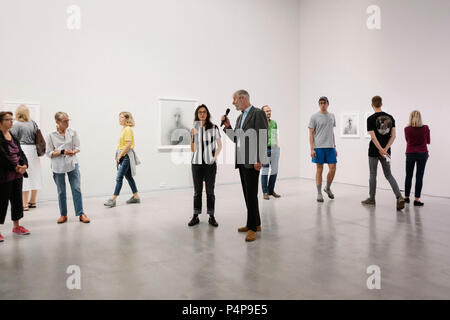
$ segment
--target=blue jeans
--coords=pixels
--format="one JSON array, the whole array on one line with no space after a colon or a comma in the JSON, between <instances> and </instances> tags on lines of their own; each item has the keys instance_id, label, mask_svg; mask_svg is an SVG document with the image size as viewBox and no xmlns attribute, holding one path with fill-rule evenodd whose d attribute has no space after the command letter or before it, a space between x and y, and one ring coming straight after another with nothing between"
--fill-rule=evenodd
<instances>
[{"instance_id":1,"label":"blue jeans","mask_svg":"<svg viewBox=\"0 0 450 320\"><path fill-rule=\"evenodd\" d=\"M278 170L278 166L280 155L280 148L277 146L273 146L272 148L268 149L268 153L269 163L263 166L261 172L261 176L262 190L264 194L272 195L274 191ZM269 169L270 167L270 177L268 180Z\"/></svg>"},{"instance_id":2,"label":"blue jeans","mask_svg":"<svg viewBox=\"0 0 450 320\"><path fill-rule=\"evenodd\" d=\"M82 197L80 185L81 177L80 179L80 174L77 163L74 170L67 173L71 189L73 200L76 216L80 216L84 214L83 210ZM56 184L57 188L60 213L63 216L67 216L66 186L65 173L53 173L53 178Z\"/></svg>"},{"instance_id":3,"label":"blue jeans","mask_svg":"<svg viewBox=\"0 0 450 320\"><path fill-rule=\"evenodd\" d=\"M126 156L122 157L118 166L118 170L116 180L116 184L115 188L114 195L117 196L119 195L123 184L123 178L125 177L127 180L133 193L134 194L138 192L135 181L134 180L132 176L130 164L130 160L128 155L124 155Z\"/></svg>"}]
</instances>

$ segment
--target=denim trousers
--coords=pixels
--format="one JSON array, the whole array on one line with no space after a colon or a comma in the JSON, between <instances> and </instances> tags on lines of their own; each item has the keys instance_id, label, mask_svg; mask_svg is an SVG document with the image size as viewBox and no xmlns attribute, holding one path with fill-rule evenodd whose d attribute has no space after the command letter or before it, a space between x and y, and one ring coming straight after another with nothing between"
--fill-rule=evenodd
<instances>
[{"instance_id":1,"label":"denim trousers","mask_svg":"<svg viewBox=\"0 0 450 320\"><path fill-rule=\"evenodd\" d=\"M67 216L67 210L66 187L66 182L65 177L67 173L71 189L75 211L76 216L80 216L84 214L83 209L82 197L80 184L81 180L78 164L76 164L75 169L69 172L65 173L53 173L53 178L57 187L59 206L61 216Z\"/></svg>"},{"instance_id":2,"label":"denim trousers","mask_svg":"<svg viewBox=\"0 0 450 320\"><path fill-rule=\"evenodd\" d=\"M280 149L277 145L273 147L268 149L268 155L269 163L264 165L263 166L261 172L261 179L262 189L263 193L271 195L273 194L277 177L279 160L280 156ZM270 178L269 175L269 168L270 170Z\"/></svg>"},{"instance_id":3,"label":"denim trousers","mask_svg":"<svg viewBox=\"0 0 450 320\"><path fill-rule=\"evenodd\" d=\"M130 159L128 155L124 155L126 156L122 157L118 166L118 170L116 178L116 184L115 188L114 195L117 196L119 195L123 184L123 178L125 177L128 182L133 194L137 193L138 192L134 178L132 176L130 164Z\"/></svg>"}]
</instances>

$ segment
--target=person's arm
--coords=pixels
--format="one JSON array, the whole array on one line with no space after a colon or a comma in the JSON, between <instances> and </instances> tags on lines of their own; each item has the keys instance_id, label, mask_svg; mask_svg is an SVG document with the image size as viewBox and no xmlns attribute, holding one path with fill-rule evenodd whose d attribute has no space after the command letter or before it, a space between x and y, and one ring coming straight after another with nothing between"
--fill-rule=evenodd
<instances>
[{"instance_id":1,"label":"person's arm","mask_svg":"<svg viewBox=\"0 0 450 320\"><path fill-rule=\"evenodd\" d=\"M72 142L73 150L69 149L66 149L64 153L66 155L71 157L75 155L80 152L80 140L78 135L76 131L73 131Z\"/></svg>"},{"instance_id":2,"label":"person's arm","mask_svg":"<svg viewBox=\"0 0 450 320\"><path fill-rule=\"evenodd\" d=\"M276 140L275 138L276 142L276 144L279 148L279 144L278 133L279 135L278 126L276 122L275 130L276 136Z\"/></svg>"},{"instance_id":3,"label":"person's arm","mask_svg":"<svg viewBox=\"0 0 450 320\"><path fill-rule=\"evenodd\" d=\"M80 152L80 141L78 133L75 131L74 130L73 143L73 147L72 154L74 155Z\"/></svg>"},{"instance_id":4,"label":"person's arm","mask_svg":"<svg viewBox=\"0 0 450 320\"><path fill-rule=\"evenodd\" d=\"M387 154L387 150L389 150L389 149L392 145L396 137L396 129L397 128L393 127L391 129L391 136L387 144L384 149L384 150Z\"/></svg>"},{"instance_id":5,"label":"person's arm","mask_svg":"<svg viewBox=\"0 0 450 320\"><path fill-rule=\"evenodd\" d=\"M228 117L224 115L225 116L222 116L221 120L224 121L224 128L223 130L230 140L234 142L235 143L237 142L236 135L235 137L234 131L231 125L230 121ZM242 115L240 115L237 120L236 123L236 127L239 120Z\"/></svg>"},{"instance_id":6,"label":"person's arm","mask_svg":"<svg viewBox=\"0 0 450 320\"><path fill-rule=\"evenodd\" d=\"M51 137L51 134L49 134L46 140L46 155L51 159L52 159L61 155L61 150L56 150Z\"/></svg>"},{"instance_id":7,"label":"person's arm","mask_svg":"<svg viewBox=\"0 0 450 320\"><path fill-rule=\"evenodd\" d=\"M222 142L220 137L219 136L216 140L217 144L217 148L213 158L213 161L216 161L219 155L222 150Z\"/></svg>"},{"instance_id":8,"label":"person's arm","mask_svg":"<svg viewBox=\"0 0 450 320\"><path fill-rule=\"evenodd\" d=\"M427 144L431 144L430 130L428 126L427 127Z\"/></svg>"},{"instance_id":9,"label":"person's arm","mask_svg":"<svg viewBox=\"0 0 450 320\"><path fill-rule=\"evenodd\" d=\"M316 153L314 149L314 139L315 129L313 128L309 128L309 138L310 148L311 156L314 160L316 157Z\"/></svg>"},{"instance_id":10,"label":"person's arm","mask_svg":"<svg viewBox=\"0 0 450 320\"><path fill-rule=\"evenodd\" d=\"M371 139L375 146L379 151L380 155L384 156L385 155L389 156L388 155L388 154L381 146L377 138L376 137L375 133L372 129L369 133L371 137Z\"/></svg>"},{"instance_id":11,"label":"person's arm","mask_svg":"<svg viewBox=\"0 0 450 320\"><path fill-rule=\"evenodd\" d=\"M191 152L195 152L196 148L195 147L195 136L197 133L197 131L194 127L191 131L191 142L190 144L191 148Z\"/></svg>"},{"instance_id":12,"label":"person's arm","mask_svg":"<svg viewBox=\"0 0 450 320\"><path fill-rule=\"evenodd\" d=\"M21 166L25 168L25 171L28 167L28 160L20 145L20 144L17 139L16 141L15 141L19 149L19 153L20 155L19 159Z\"/></svg>"},{"instance_id":13,"label":"person's arm","mask_svg":"<svg viewBox=\"0 0 450 320\"><path fill-rule=\"evenodd\" d=\"M127 154L130 149L131 149L133 142L133 133L131 128L130 127L126 127L124 133L123 131L124 136L124 140L126 143L124 149L119 152L117 158L117 162L120 162L120 159Z\"/></svg>"},{"instance_id":14,"label":"person's arm","mask_svg":"<svg viewBox=\"0 0 450 320\"><path fill-rule=\"evenodd\" d=\"M265 112L259 110L256 114L255 124L255 128L257 136L257 161L254 165L255 170L259 171L262 167L262 160L260 157L261 154L267 155L268 134L267 129L268 131L268 125L267 118ZM261 136L260 134L261 130L265 130L265 135ZM259 149L263 147L263 150ZM263 139L263 141L259 140Z\"/></svg>"},{"instance_id":15,"label":"person's arm","mask_svg":"<svg viewBox=\"0 0 450 320\"><path fill-rule=\"evenodd\" d=\"M336 145L335 138L335 134L333 131L333 143L336 155L337 156L338 155Z\"/></svg>"}]
</instances>

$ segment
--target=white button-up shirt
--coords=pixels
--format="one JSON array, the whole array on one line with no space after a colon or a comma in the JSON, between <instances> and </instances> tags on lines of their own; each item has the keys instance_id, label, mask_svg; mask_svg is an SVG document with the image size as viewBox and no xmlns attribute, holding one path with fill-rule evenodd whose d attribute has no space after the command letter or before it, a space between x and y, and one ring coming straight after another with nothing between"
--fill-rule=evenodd
<instances>
[{"instance_id":1,"label":"white button-up shirt","mask_svg":"<svg viewBox=\"0 0 450 320\"><path fill-rule=\"evenodd\" d=\"M72 156L62 155L52 158L52 154L54 151L66 149L76 150L80 150L80 141L77 132L71 128L67 128L64 136L57 131L50 133L47 138L46 145L46 154L51 160L51 168L54 173L65 173L70 172L74 170L78 160L76 155Z\"/></svg>"}]
</instances>

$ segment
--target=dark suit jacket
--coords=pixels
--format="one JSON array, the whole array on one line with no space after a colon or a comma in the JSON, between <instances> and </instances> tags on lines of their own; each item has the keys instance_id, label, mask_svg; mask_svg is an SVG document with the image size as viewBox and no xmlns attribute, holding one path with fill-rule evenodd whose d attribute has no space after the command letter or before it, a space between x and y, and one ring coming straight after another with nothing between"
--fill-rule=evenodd
<instances>
[{"instance_id":1,"label":"dark suit jacket","mask_svg":"<svg viewBox=\"0 0 450 320\"><path fill-rule=\"evenodd\" d=\"M7 141L4 136L3 132L0 131L0 181L3 182L6 178L8 174L8 171L15 171L16 165L10 159L10 154ZM17 138L16 138L11 134L14 141L19 148L19 164L22 165L26 164L28 167L28 162L26 157L23 151ZM25 171L24 177L29 177Z\"/></svg>"},{"instance_id":2,"label":"dark suit jacket","mask_svg":"<svg viewBox=\"0 0 450 320\"><path fill-rule=\"evenodd\" d=\"M263 164L268 163L267 154L267 141L268 137L267 132L268 128L268 124L265 112L252 106L247 115L241 130L239 129L243 113L237 118L235 129L231 128L225 128L224 131L229 138L235 143L236 156L235 157L235 168L238 168L238 164L242 164L247 168L253 168L255 163L259 162ZM240 148L238 148L238 141L240 138Z\"/></svg>"}]
</instances>

